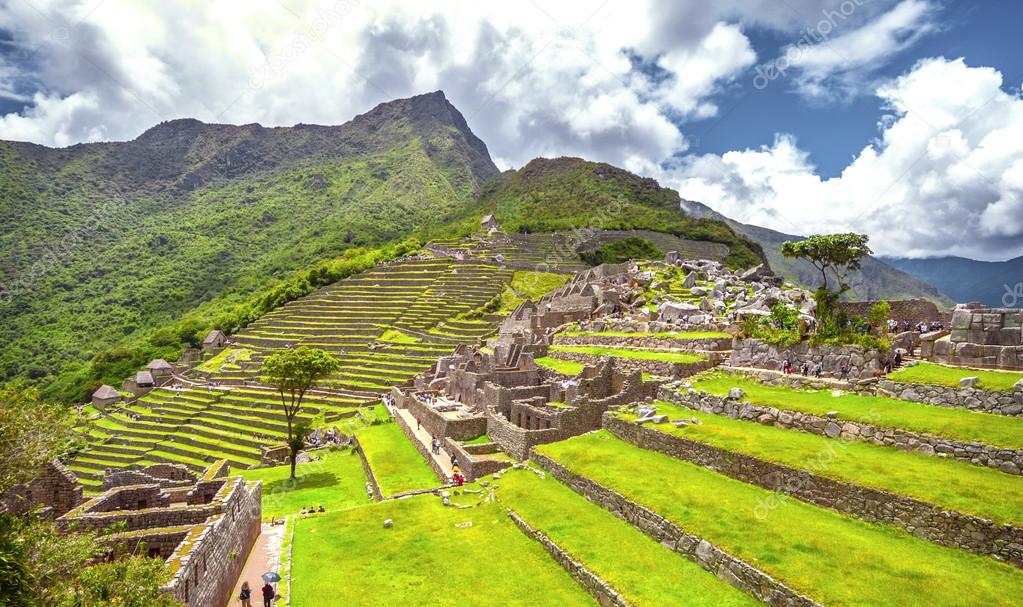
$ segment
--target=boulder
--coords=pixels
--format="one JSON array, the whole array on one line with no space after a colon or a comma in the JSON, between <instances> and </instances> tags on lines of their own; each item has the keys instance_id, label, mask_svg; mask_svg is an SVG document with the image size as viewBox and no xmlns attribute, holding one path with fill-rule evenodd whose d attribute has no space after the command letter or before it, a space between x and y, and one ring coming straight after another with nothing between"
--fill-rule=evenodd
<instances>
[{"instance_id":1,"label":"boulder","mask_svg":"<svg viewBox=\"0 0 1023 607\"><path fill-rule=\"evenodd\" d=\"M650 416L649 421L654 424L660 424L668 422L668 416L663 414L659 415Z\"/></svg>"},{"instance_id":2,"label":"boulder","mask_svg":"<svg viewBox=\"0 0 1023 607\"><path fill-rule=\"evenodd\" d=\"M740 400L746 395L745 391L738 387L734 387L729 390L728 395L728 399L735 400Z\"/></svg>"},{"instance_id":3,"label":"boulder","mask_svg":"<svg viewBox=\"0 0 1023 607\"><path fill-rule=\"evenodd\" d=\"M747 282L758 281L773 275L773 273L767 267L762 264L760 264L742 273L740 279Z\"/></svg>"},{"instance_id":4,"label":"boulder","mask_svg":"<svg viewBox=\"0 0 1023 607\"><path fill-rule=\"evenodd\" d=\"M393 520L389 518L385 520L383 524L384 528L392 528L393 526Z\"/></svg>"},{"instance_id":5,"label":"boulder","mask_svg":"<svg viewBox=\"0 0 1023 607\"><path fill-rule=\"evenodd\" d=\"M975 376L971 376L962 378L959 383L960 387L969 388L977 387L975 386L979 383L979 378Z\"/></svg>"},{"instance_id":6,"label":"boulder","mask_svg":"<svg viewBox=\"0 0 1023 607\"><path fill-rule=\"evenodd\" d=\"M681 285L684 288L691 288L695 286L697 277L696 276L696 272L691 272L687 274Z\"/></svg>"}]
</instances>

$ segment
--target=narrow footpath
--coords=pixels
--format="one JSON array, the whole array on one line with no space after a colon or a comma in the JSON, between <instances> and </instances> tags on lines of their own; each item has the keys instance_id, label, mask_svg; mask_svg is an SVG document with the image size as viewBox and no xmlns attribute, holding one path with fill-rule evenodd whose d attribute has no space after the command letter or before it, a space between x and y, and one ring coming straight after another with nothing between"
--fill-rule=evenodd
<instances>
[{"instance_id":1,"label":"narrow footpath","mask_svg":"<svg viewBox=\"0 0 1023 607\"><path fill-rule=\"evenodd\" d=\"M450 459L447 454L442 450L440 454L433 454L431 449L432 435L425 429L417 426L417 422L413 415L406 409L391 408L393 415L401 417L412 431L415 437L421 444L425 446L426 450L444 473L447 479L451 478L453 474L453 470Z\"/></svg>"},{"instance_id":2,"label":"narrow footpath","mask_svg":"<svg viewBox=\"0 0 1023 607\"><path fill-rule=\"evenodd\" d=\"M272 526L265 522L261 525L261 533L254 543L244 566L235 585L230 599L225 607L239 607L241 603L238 597L243 582L247 580L252 591L252 605L262 605L262 596L260 590L263 585L261 575L266 572L279 570L281 559L281 548L284 535L285 525L278 525Z\"/></svg>"}]
</instances>

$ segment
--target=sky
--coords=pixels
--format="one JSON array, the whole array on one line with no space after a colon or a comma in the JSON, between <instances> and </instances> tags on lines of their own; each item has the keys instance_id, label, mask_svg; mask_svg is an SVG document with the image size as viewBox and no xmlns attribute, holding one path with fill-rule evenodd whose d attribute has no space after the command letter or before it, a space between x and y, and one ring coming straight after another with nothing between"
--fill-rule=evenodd
<instances>
[{"instance_id":1,"label":"sky","mask_svg":"<svg viewBox=\"0 0 1023 607\"><path fill-rule=\"evenodd\" d=\"M854 230L869 234L875 253L907 257L955 255L997 261L1023 255L1023 55L1020 43L1023 3L1011 0L630 0L498 2L357 0L0 0L0 138L60 147L85 142L132 139L160 121L189 116L208 122L288 126L299 123L340 124L384 101L442 89L503 169L520 167L534 157L578 156L611 163L652 178L732 218L796 235Z\"/></svg>"}]
</instances>

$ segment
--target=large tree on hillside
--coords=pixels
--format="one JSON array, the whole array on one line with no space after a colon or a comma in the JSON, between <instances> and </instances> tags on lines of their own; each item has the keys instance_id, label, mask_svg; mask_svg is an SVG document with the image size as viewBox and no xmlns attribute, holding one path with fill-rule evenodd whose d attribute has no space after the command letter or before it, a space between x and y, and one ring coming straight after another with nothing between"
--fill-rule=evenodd
<instances>
[{"instance_id":1,"label":"large tree on hillside","mask_svg":"<svg viewBox=\"0 0 1023 607\"><path fill-rule=\"evenodd\" d=\"M280 395L283 410L287 420L289 455L291 470L291 479L295 479L296 460L303 443L303 436L297 436L294 420L301 407L302 399L314 382L326 376L336 373L340 368L340 362L337 358L325 351L305 346L290 350L284 350L267 357L262 366L262 370L270 384L275 385Z\"/></svg>"},{"instance_id":2,"label":"large tree on hillside","mask_svg":"<svg viewBox=\"0 0 1023 607\"><path fill-rule=\"evenodd\" d=\"M852 233L837 233L839 234L813 235L802 241L785 241L781 247L781 252L784 257L803 259L809 262L821 272L822 283L814 295L817 305L815 314L819 332L827 333L838 328L836 323L837 305L839 298L851 288L847 281L849 273L860 269L863 258L873 253L867 243L869 239L867 235ZM829 272L834 277L835 287L833 290L829 281Z\"/></svg>"}]
</instances>

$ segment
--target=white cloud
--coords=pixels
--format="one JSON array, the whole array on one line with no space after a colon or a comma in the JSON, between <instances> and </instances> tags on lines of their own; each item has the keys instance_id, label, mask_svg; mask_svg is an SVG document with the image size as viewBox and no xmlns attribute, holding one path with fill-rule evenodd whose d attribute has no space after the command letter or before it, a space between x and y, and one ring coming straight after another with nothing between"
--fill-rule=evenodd
<instances>
[{"instance_id":1,"label":"white cloud","mask_svg":"<svg viewBox=\"0 0 1023 607\"><path fill-rule=\"evenodd\" d=\"M791 136L779 136L770 147L689 158L666 177L685 198L699 200L738 220L792 233L830 232L851 229L869 234L878 253L907 256L960 255L988 259L1002 259L1023 254L1023 98L1003 91L1001 74L991 68L967 66L963 59L932 59L920 62L911 71L875 91L892 113L877 143L864 148L839 177L820 179L809 159Z\"/></svg>"}]
</instances>

